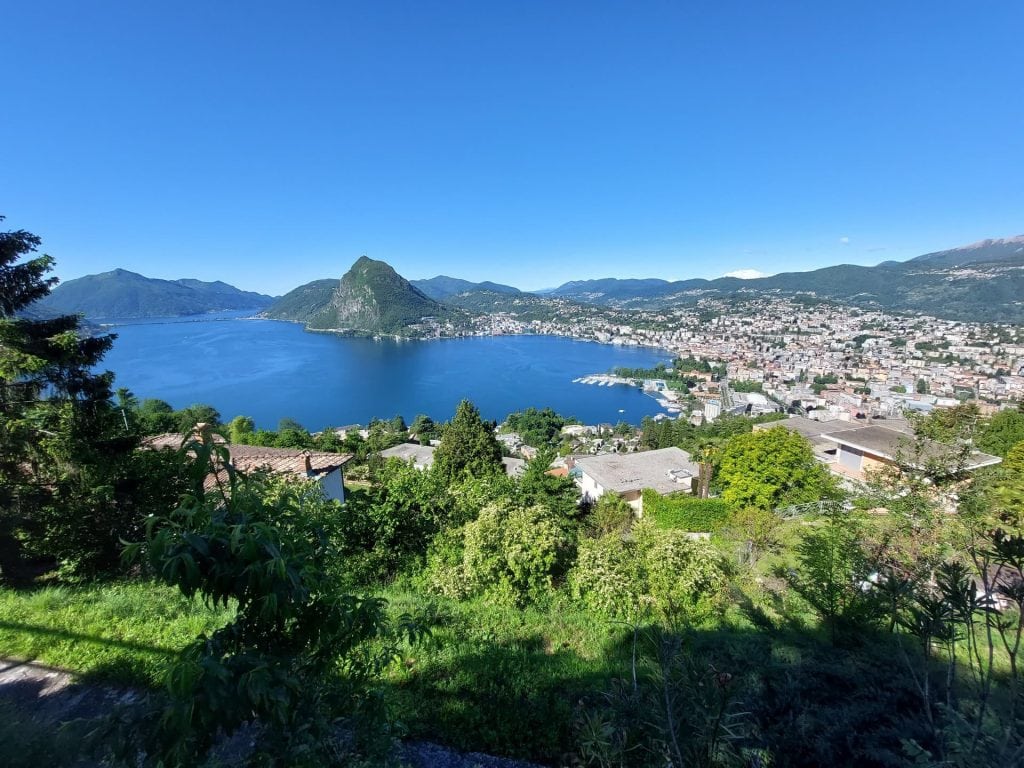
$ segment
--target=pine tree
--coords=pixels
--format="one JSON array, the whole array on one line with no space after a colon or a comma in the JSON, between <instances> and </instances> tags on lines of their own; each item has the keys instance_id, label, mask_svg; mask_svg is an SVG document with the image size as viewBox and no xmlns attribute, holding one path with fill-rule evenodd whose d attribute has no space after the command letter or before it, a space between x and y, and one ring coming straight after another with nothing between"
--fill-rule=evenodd
<instances>
[{"instance_id":1,"label":"pine tree","mask_svg":"<svg viewBox=\"0 0 1024 768\"><path fill-rule=\"evenodd\" d=\"M32 304L49 292L58 279L47 276L55 264L49 255L33 256L41 243L40 238L24 230L0 232L0 575L13 560L15 539L31 535L41 510L55 498L61 497L83 463L101 463L109 452L124 454L125 447L96 439L112 419L111 373L96 374L92 372L112 343L114 335L84 336L77 315L43 319L32 315Z\"/></svg>"},{"instance_id":2,"label":"pine tree","mask_svg":"<svg viewBox=\"0 0 1024 768\"><path fill-rule=\"evenodd\" d=\"M452 421L444 426L440 443L435 453L434 469L449 480L455 480L467 475L479 477L502 470L502 456L501 447L494 435L494 423L483 421L478 409L468 400L463 400L459 405Z\"/></svg>"}]
</instances>

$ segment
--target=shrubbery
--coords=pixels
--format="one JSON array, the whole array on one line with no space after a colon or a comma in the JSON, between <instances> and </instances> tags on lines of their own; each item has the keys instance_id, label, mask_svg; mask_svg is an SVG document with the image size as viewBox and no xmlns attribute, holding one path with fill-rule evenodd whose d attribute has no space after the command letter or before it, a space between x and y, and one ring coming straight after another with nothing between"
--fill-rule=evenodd
<instances>
[{"instance_id":1,"label":"shrubbery","mask_svg":"<svg viewBox=\"0 0 1024 768\"><path fill-rule=\"evenodd\" d=\"M564 573L573 544L572 538L552 513L542 506L520 507L507 502L493 503L484 508L476 519L438 539L429 556L426 577L429 586L441 594L459 598L475 595L487 595L501 602L518 605L546 600L550 595L556 579Z\"/></svg>"},{"instance_id":2,"label":"shrubbery","mask_svg":"<svg viewBox=\"0 0 1024 768\"><path fill-rule=\"evenodd\" d=\"M649 612L683 611L694 618L705 617L725 585L725 570L720 556L709 543L687 537L683 532L656 528L651 522L644 520L635 524L629 537L613 534L580 543L577 558L568 580L572 596L589 607L608 615L634 619Z\"/></svg>"},{"instance_id":3,"label":"shrubbery","mask_svg":"<svg viewBox=\"0 0 1024 768\"><path fill-rule=\"evenodd\" d=\"M719 499L703 499L684 495L664 497L649 489L643 492L643 507L645 516L651 520L660 528L696 532L717 532L727 525L730 513L729 505Z\"/></svg>"}]
</instances>

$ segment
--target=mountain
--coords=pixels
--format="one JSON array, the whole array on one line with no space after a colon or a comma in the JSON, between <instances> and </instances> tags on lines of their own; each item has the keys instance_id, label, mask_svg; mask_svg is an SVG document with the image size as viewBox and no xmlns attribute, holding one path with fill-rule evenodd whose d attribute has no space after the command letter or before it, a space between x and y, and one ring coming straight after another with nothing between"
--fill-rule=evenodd
<instances>
[{"instance_id":1,"label":"mountain","mask_svg":"<svg viewBox=\"0 0 1024 768\"><path fill-rule=\"evenodd\" d=\"M589 280L571 281L547 292L546 295L593 303L608 303L615 300L627 300L634 297L657 296L674 284L666 280L654 278L642 279L626 279L606 278Z\"/></svg>"},{"instance_id":2,"label":"mountain","mask_svg":"<svg viewBox=\"0 0 1024 768\"><path fill-rule=\"evenodd\" d=\"M109 272L86 276L61 283L49 295L33 305L32 309L40 315L82 314L91 319L123 319L179 316L226 310L262 310L274 301L273 297L240 290L223 282L205 282L191 279L173 280L154 279L122 269L116 269Z\"/></svg>"},{"instance_id":3,"label":"mountain","mask_svg":"<svg viewBox=\"0 0 1024 768\"><path fill-rule=\"evenodd\" d=\"M477 283L447 276L440 275L429 279L413 280L409 282L427 296L437 301L443 302L450 297L461 294L477 291L488 291L493 293L514 294L522 293L517 288L488 281Z\"/></svg>"},{"instance_id":4,"label":"mountain","mask_svg":"<svg viewBox=\"0 0 1024 768\"><path fill-rule=\"evenodd\" d=\"M568 282L548 294L581 302L624 309L655 309L694 305L702 298L711 296L724 297L758 294L792 295L801 294L861 306L901 312L918 312L953 319L1005 322L1024 322L1024 236L998 240L986 240L972 245L923 255L904 262L888 261L875 266L839 265L806 272L790 272L757 279L720 278L713 280L695 279L679 281L606 279Z\"/></svg>"},{"instance_id":5,"label":"mountain","mask_svg":"<svg viewBox=\"0 0 1024 768\"><path fill-rule=\"evenodd\" d=\"M265 311L268 318L304 322L309 329L347 331L357 333L409 335L422 318L445 319L454 312L426 295L399 274L387 263L362 256L340 280L319 280L299 287L282 297Z\"/></svg>"},{"instance_id":6,"label":"mountain","mask_svg":"<svg viewBox=\"0 0 1024 768\"><path fill-rule=\"evenodd\" d=\"M988 239L954 249L926 254L914 258L906 263L931 266L960 266L979 263L986 263L1012 260L1024 255L1024 234L1015 237L1000 239Z\"/></svg>"}]
</instances>

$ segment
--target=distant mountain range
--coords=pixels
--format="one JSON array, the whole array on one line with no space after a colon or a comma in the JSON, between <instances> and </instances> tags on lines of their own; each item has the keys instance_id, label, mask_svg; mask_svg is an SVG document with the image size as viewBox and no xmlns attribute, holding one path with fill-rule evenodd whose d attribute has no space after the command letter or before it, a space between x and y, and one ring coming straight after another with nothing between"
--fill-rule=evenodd
<instances>
[{"instance_id":1,"label":"distant mountain range","mask_svg":"<svg viewBox=\"0 0 1024 768\"><path fill-rule=\"evenodd\" d=\"M205 282L193 279L167 280L150 278L122 269L70 280L60 284L48 295L31 306L32 313L41 316L72 314L83 314L87 319L106 320L180 316L227 310L263 310L274 301L273 297L240 290L223 282Z\"/></svg>"},{"instance_id":2,"label":"distant mountain range","mask_svg":"<svg viewBox=\"0 0 1024 768\"><path fill-rule=\"evenodd\" d=\"M402 334L425 318L446 319L456 311L431 298L400 275L387 263L362 256L356 261L340 280L319 280L300 286L282 297L266 310L266 317L301 322L312 330L331 330L378 334Z\"/></svg>"},{"instance_id":3,"label":"distant mountain range","mask_svg":"<svg viewBox=\"0 0 1024 768\"><path fill-rule=\"evenodd\" d=\"M552 299L619 309L659 309L693 306L704 297L739 298L761 295L801 296L899 312L917 312L953 319L1024 323L1024 236L992 240L924 255L904 262L887 261L872 267L842 265L752 279L725 277L712 280L607 279L572 281L548 291L531 293L493 282L477 283L442 275L425 280L407 281L385 262L361 257L341 279L323 279L302 285L279 299L239 290L223 282L151 279L122 269L67 281L30 309L36 315L80 313L93 320L184 315L234 309L264 310L267 317L302 322L312 329L377 334L406 333L423 318L463 321L467 314L503 311L549 316L560 308Z\"/></svg>"},{"instance_id":4,"label":"distant mountain range","mask_svg":"<svg viewBox=\"0 0 1024 768\"><path fill-rule=\"evenodd\" d=\"M657 279L605 279L568 282L546 294L585 303L624 309L654 309L694 305L701 297L761 294L789 295L804 294L839 302L900 312L919 312L952 319L1013 322L1024 322L1024 236L984 241L967 246L923 255L905 262L886 262L872 267L841 265L804 272L783 273L764 278L744 279L726 277L713 280L696 279L671 282Z\"/></svg>"},{"instance_id":5,"label":"distant mountain range","mask_svg":"<svg viewBox=\"0 0 1024 768\"><path fill-rule=\"evenodd\" d=\"M433 278L410 281L411 284L427 296L437 301L444 301L456 295L480 291L505 294L518 294L522 292L517 288L488 281L477 283L442 275Z\"/></svg>"}]
</instances>

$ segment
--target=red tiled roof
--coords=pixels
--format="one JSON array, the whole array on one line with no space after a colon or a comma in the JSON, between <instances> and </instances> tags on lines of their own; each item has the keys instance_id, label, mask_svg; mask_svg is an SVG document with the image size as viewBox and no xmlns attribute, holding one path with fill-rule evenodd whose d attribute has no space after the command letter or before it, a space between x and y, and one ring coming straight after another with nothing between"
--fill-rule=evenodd
<instances>
[{"instance_id":1,"label":"red tiled roof","mask_svg":"<svg viewBox=\"0 0 1024 768\"><path fill-rule=\"evenodd\" d=\"M262 470L275 474L290 475L301 478L316 477L329 474L352 460L352 455L312 451L305 449L279 448L226 443L223 439L215 435L214 440L229 451L231 462L235 468L245 473ZM142 447L157 450L177 450L182 446L184 439L180 434L167 433L143 439ZM206 483L207 488L216 485L216 480L211 474ZM311 472L307 472L306 463L307 456Z\"/></svg>"}]
</instances>

